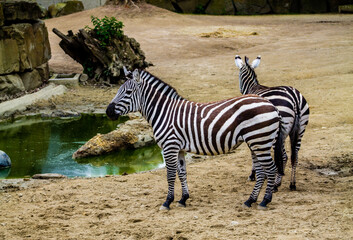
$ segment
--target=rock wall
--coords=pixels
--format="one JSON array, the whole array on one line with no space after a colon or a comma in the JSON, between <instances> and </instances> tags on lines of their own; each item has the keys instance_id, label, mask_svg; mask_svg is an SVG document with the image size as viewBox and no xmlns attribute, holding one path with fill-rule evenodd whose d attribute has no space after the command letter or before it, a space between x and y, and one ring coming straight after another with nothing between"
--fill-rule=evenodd
<instances>
[{"instance_id":1,"label":"rock wall","mask_svg":"<svg viewBox=\"0 0 353 240\"><path fill-rule=\"evenodd\" d=\"M74 0L76 1L66 1L61 3L53 4L48 7L48 17L50 17L52 18L67 15L77 12L83 11L84 10L84 6L82 2L83 1L78 1Z\"/></svg>"},{"instance_id":2,"label":"rock wall","mask_svg":"<svg viewBox=\"0 0 353 240\"><path fill-rule=\"evenodd\" d=\"M240 14L276 14L299 13L314 13L337 12L339 5L352 4L353 0L146 0L146 2L155 5L159 7L178 12L187 13L193 13L210 14L221 15L225 14L229 15Z\"/></svg>"},{"instance_id":3,"label":"rock wall","mask_svg":"<svg viewBox=\"0 0 353 240\"><path fill-rule=\"evenodd\" d=\"M82 1L85 10L92 9L101 6L105 4L106 0L80 0L81 3ZM54 4L66 2L68 0L36 0L37 3L41 6L45 8L48 8L49 6Z\"/></svg>"},{"instance_id":4,"label":"rock wall","mask_svg":"<svg viewBox=\"0 0 353 240\"><path fill-rule=\"evenodd\" d=\"M48 36L48 32L44 22L38 19L42 16L42 12L36 2L18 1L6 1L0 0L0 102L19 92L32 90L42 85L49 77L49 71L48 62L51 57L51 53Z\"/></svg>"}]
</instances>

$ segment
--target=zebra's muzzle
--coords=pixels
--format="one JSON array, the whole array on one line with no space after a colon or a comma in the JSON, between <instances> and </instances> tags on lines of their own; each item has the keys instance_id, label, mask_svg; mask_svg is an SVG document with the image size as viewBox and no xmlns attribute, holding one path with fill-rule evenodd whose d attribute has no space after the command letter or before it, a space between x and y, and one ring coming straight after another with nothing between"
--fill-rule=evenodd
<instances>
[{"instance_id":1,"label":"zebra's muzzle","mask_svg":"<svg viewBox=\"0 0 353 240\"><path fill-rule=\"evenodd\" d=\"M116 114L115 108L115 104L114 103L110 103L107 108L106 111L107 116L112 120L117 120L119 116L120 115Z\"/></svg>"}]
</instances>

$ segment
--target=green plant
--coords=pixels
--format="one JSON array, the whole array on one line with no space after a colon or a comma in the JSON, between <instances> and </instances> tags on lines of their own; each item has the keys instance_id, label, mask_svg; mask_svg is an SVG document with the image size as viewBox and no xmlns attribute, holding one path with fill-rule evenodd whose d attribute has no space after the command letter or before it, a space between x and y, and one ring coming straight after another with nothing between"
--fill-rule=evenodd
<instances>
[{"instance_id":1,"label":"green plant","mask_svg":"<svg viewBox=\"0 0 353 240\"><path fill-rule=\"evenodd\" d=\"M95 74L94 72L94 68L93 64L89 61L86 61L83 65L83 73L87 74L90 77L88 78L93 78Z\"/></svg>"},{"instance_id":2,"label":"green plant","mask_svg":"<svg viewBox=\"0 0 353 240\"><path fill-rule=\"evenodd\" d=\"M91 16L91 23L92 21L94 27L93 29L87 26L86 27L94 32L97 38L100 42L101 47L105 48L106 46L110 44L112 38L114 37L121 38L123 37L123 33L122 29L124 25L121 21L119 21L114 17L109 17L105 16L105 17L101 19L97 18L99 17Z\"/></svg>"}]
</instances>

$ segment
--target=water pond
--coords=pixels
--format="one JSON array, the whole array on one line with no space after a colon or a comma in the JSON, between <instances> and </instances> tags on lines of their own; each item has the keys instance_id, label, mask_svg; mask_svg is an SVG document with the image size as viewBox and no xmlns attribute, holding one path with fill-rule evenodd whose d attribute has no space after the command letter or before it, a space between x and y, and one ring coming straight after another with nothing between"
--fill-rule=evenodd
<instances>
[{"instance_id":1,"label":"water pond","mask_svg":"<svg viewBox=\"0 0 353 240\"><path fill-rule=\"evenodd\" d=\"M69 118L43 118L39 116L27 117L0 124L0 150L4 151L10 156L12 163L12 167L7 169L0 169L0 178L19 178L28 177L40 173L57 173L65 175L69 177L95 177L109 175L120 175L126 173L132 173L150 170L163 166L163 161L160 148L156 145L134 150L125 150L107 155L77 160L72 160L72 154L88 140L98 133L107 133L115 129L117 124L125 120L113 121L109 120L105 115L94 115L84 114L79 117Z\"/></svg>"}]
</instances>

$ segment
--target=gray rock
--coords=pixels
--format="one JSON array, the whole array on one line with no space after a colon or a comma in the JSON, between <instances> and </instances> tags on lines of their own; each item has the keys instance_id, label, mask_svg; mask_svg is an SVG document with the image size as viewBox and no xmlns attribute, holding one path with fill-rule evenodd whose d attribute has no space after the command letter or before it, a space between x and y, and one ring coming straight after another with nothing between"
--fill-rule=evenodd
<instances>
[{"instance_id":1,"label":"gray rock","mask_svg":"<svg viewBox=\"0 0 353 240\"><path fill-rule=\"evenodd\" d=\"M51 53L47 29L43 21L38 21L32 24L30 23L25 23L13 24L9 26L3 26L0 30L0 35L3 35L0 39L0 74L9 74L13 72L22 72L36 68L48 62L51 57Z\"/></svg>"},{"instance_id":2,"label":"gray rock","mask_svg":"<svg viewBox=\"0 0 353 240\"><path fill-rule=\"evenodd\" d=\"M237 13L240 14L266 14L271 12L271 10L270 5L269 5L267 0L235 0L234 3L235 7L236 5Z\"/></svg>"},{"instance_id":3,"label":"gray rock","mask_svg":"<svg viewBox=\"0 0 353 240\"><path fill-rule=\"evenodd\" d=\"M67 2L56 3L58 4L53 4L48 7L48 13L50 17L57 17L66 15L81 11L85 10L84 9L84 6L82 2L80 1L65 1Z\"/></svg>"},{"instance_id":4,"label":"gray rock","mask_svg":"<svg viewBox=\"0 0 353 240\"><path fill-rule=\"evenodd\" d=\"M294 0L269 0L268 2L273 12L273 13L280 14L286 14L291 12L291 8L293 5Z\"/></svg>"},{"instance_id":5,"label":"gray rock","mask_svg":"<svg viewBox=\"0 0 353 240\"><path fill-rule=\"evenodd\" d=\"M54 173L46 173L44 174L36 174L31 177L34 179L63 179L68 177L65 176L60 174Z\"/></svg>"},{"instance_id":6,"label":"gray rock","mask_svg":"<svg viewBox=\"0 0 353 240\"><path fill-rule=\"evenodd\" d=\"M0 97L4 97L5 95L10 94L10 95L18 93L25 90L25 88L22 81L20 76L17 74L11 74L9 75L5 75L1 76L0 74Z\"/></svg>"},{"instance_id":7,"label":"gray rock","mask_svg":"<svg viewBox=\"0 0 353 240\"><path fill-rule=\"evenodd\" d=\"M33 71L21 73L20 75L22 79L23 83L24 86L26 91L35 89L36 88L42 85L42 79L38 71L37 70L33 70Z\"/></svg>"},{"instance_id":8,"label":"gray rock","mask_svg":"<svg viewBox=\"0 0 353 240\"><path fill-rule=\"evenodd\" d=\"M4 152L0 150L0 169L5 168L7 168L11 167L11 161L9 156Z\"/></svg>"},{"instance_id":9,"label":"gray rock","mask_svg":"<svg viewBox=\"0 0 353 240\"><path fill-rule=\"evenodd\" d=\"M327 12L327 6L326 1L318 0L302 0L300 1L301 5L301 13L322 13Z\"/></svg>"},{"instance_id":10,"label":"gray rock","mask_svg":"<svg viewBox=\"0 0 353 240\"><path fill-rule=\"evenodd\" d=\"M0 28L4 23L3 7L1 3L0 2Z\"/></svg>"},{"instance_id":11,"label":"gray rock","mask_svg":"<svg viewBox=\"0 0 353 240\"><path fill-rule=\"evenodd\" d=\"M15 22L21 21L25 21L38 19L42 16L42 12L40 8L37 3L38 2L32 1L21 1L8 0L0 2L0 5L2 5L3 11L3 13L5 21L17 21Z\"/></svg>"}]
</instances>

